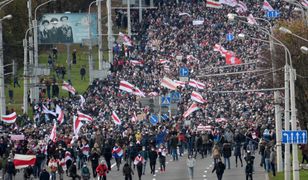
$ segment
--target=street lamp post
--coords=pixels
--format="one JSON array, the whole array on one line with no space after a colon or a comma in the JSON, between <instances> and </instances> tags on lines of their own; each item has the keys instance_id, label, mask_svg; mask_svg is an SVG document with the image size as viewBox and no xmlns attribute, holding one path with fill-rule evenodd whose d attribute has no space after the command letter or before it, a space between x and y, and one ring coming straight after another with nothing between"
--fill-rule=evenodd
<instances>
[{"instance_id":1,"label":"street lamp post","mask_svg":"<svg viewBox=\"0 0 308 180\"><path fill-rule=\"evenodd\" d=\"M0 89L1 87L0 92L0 117L1 119L3 114L4 116L6 113L5 93L5 90L4 85L5 87L4 80L4 76L3 55L3 37L2 30L3 32L2 22L3 20L8 19L8 20L12 18L12 15L7 15L0 19Z\"/></svg>"},{"instance_id":2,"label":"street lamp post","mask_svg":"<svg viewBox=\"0 0 308 180\"><path fill-rule=\"evenodd\" d=\"M128 23L127 24L128 31L128 35L130 38L132 34L131 29L131 19L130 4L130 0L127 0L127 19Z\"/></svg>"},{"instance_id":3,"label":"street lamp post","mask_svg":"<svg viewBox=\"0 0 308 180\"><path fill-rule=\"evenodd\" d=\"M102 9L101 5L102 0L98 0L96 1L97 5L98 9L97 8L98 20L98 54L99 66L99 70L102 70L103 68L103 53L102 36L102 18L101 20L102 13Z\"/></svg>"},{"instance_id":4,"label":"street lamp post","mask_svg":"<svg viewBox=\"0 0 308 180\"><path fill-rule=\"evenodd\" d=\"M112 27L113 26L112 23L112 18L111 14L112 16L111 0L107 0L106 3L107 8L108 22L108 46L109 60L108 58L109 63L112 63L113 59L113 43L114 39L112 35L113 34Z\"/></svg>"},{"instance_id":5,"label":"street lamp post","mask_svg":"<svg viewBox=\"0 0 308 180\"><path fill-rule=\"evenodd\" d=\"M308 21L306 13L304 8L298 1L294 0L282 0L284 1L295 6L300 8L301 13L303 21L305 22L306 26L308 25Z\"/></svg>"}]
</instances>

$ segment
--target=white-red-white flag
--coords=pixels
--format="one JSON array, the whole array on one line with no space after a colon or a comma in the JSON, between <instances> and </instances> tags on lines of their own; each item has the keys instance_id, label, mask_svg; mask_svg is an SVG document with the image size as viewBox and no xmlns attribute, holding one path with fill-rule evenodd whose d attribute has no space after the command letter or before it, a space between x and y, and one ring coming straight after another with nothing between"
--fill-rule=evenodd
<instances>
[{"instance_id":1,"label":"white-red-white flag","mask_svg":"<svg viewBox=\"0 0 308 180\"><path fill-rule=\"evenodd\" d=\"M54 116L55 117L57 117L56 112L50 110L44 105L42 105L43 109L43 113L48 114L50 114Z\"/></svg>"},{"instance_id":2,"label":"white-red-white flag","mask_svg":"<svg viewBox=\"0 0 308 180\"><path fill-rule=\"evenodd\" d=\"M212 0L206 0L206 7L215 8L222 8L222 4L219 2Z\"/></svg>"},{"instance_id":3,"label":"white-red-white flag","mask_svg":"<svg viewBox=\"0 0 308 180\"><path fill-rule=\"evenodd\" d=\"M80 97L79 103L80 101L80 105L83 109L83 106L85 102L85 98L81 95L79 95Z\"/></svg>"},{"instance_id":4,"label":"white-red-white flag","mask_svg":"<svg viewBox=\"0 0 308 180\"><path fill-rule=\"evenodd\" d=\"M174 82L178 84L178 86L185 87L186 83L186 82L175 80Z\"/></svg>"},{"instance_id":5,"label":"white-red-white flag","mask_svg":"<svg viewBox=\"0 0 308 180\"><path fill-rule=\"evenodd\" d=\"M250 14L249 15L247 18L248 23L254 25L258 25L257 21L256 20L253 16L254 15Z\"/></svg>"},{"instance_id":6,"label":"white-red-white flag","mask_svg":"<svg viewBox=\"0 0 308 180\"><path fill-rule=\"evenodd\" d=\"M121 82L120 80L120 84L119 89L120 89L127 92L132 93L134 88L134 85L133 85L126 81L122 80Z\"/></svg>"},{"instance_id":7,"label":"white-red-white flag","mask_svg":"<svg viewBox=\"0 0 308 180\"><path fill-rule=\"evenodd\" d=\"M194 101L198 102L199 103L205 103L206 101L202 96L201 94L195 91L193 91L191 95L191 99Z\"/></svg>"},{"instance_id":8,"label":"white-red-white flag","mask_svg":"<svg viewBox=\"0 0 308 180\"><path fill-rule=\"evenodd\" d=\"M116 125L120 125L123 123L121 121L115 112L113 110L111 117L113 121Z\"/></svg>"},{"instance_id":9,"label":"white-red-white flag","mask_svg":"<svg viewBox=\"0 0 308 180\"><path fill-rule=\"evenodd\" d=\"M143 66L143 62L142 61L134 60L130 60L130 63L135 66Z\"/></svg>"},{"instance_id":10,"label":"white-red-white flag","mask_svg":"<svg viewBox=\"0 0 308 180\"><path fill-rule=\"evenodd\" d=\"M119 32L119 36L123 39L123 44L129 46L133 46L133 42L129 36L124 34L121 32Z\"/></svg>"},{"instance_id":11,"label":"white-red-white flag","mask_svg":"<svg viewBox=\"0 0 308 180\"><path fill-rule=\"evenodd\" d=\"M223 56L228 52L225 48L218 44L215 44L213 50L216 51L221 52L219 53Z\"/></svg>"},{"instance_id":12,"label":"white-red-white flag","mask_svg":"<svg viewBox=\"0 0 308 180\"><path fill-rule=\"evenodd\" d=\"M186 15L190 17L191 15L189 13L182 12L178 14L180 15L178 16L185 16Z\"/></svg>"},{"instance_id":13,"label":"white-red-white flag","mask_svg":"<svg viewBox=\"0 0 308 180\"><path fill-rule=\"evenodd\" d=\"M248 9L245 3L241 1L239 1L237 5L236 12L238 13L242 13L247 11Z\"/></svg>"},{"instance_id":14,"label":"white-red-white flag","mask_svg":"<svg viewBox=\"0 0 308 180\"><path fill-rule=\"evenodd\" d=\"M2 115L2 121L9 124L15 123L17 116L16 112L14 112L8 115Z\"/></svg>"},{"instance_id":15,"label":"white-red-white flag","mask_svg":"<svg viewBox=\"0 0 308 180\"><path fill-rule=\"evenodd\" d=\"M227 122L228 120L224 118L216 118L215 121L217 123Z\"/></svg>"},{"instance_id":16,"label":"white-red-white flag","mask_svg":"<svg viewBox=\"0 0 308 180\"><path fill-rule=\"evenodd\" d=\"M193 20L193 25L195 26L199 25L203 25L204 24L204 20Z\"/></svg>"},{"instance_id":17,"label":"white-red-white flag","mask_svg":"<svg viewBox=\"0 0 308 180\"><path fill-rule=\"evenodd\" d=\"M55 144L56 140L56 123L54 123L54 125L51 131L50 137L50 141L51 139Z\"/></svg>"},{"instance_id":18,"label":"white-red-white flag","mask_svg":"<svg viewBox=\"0 0 308 180\"><path fill-rule=\"evenodd\" d=\"M159 95L160 94L154 91L149 93L148 92L148 96L150 96L154 97Z\"/></svg>"},{"instance_id":19,"label":"white-red-white flag","mask_svg":"<svg viewBox=\"0 0 308 180\"><path fill-rule=\"evenodd\" d=\"M77 113L78 119L90 122L93 122L93 118L90 116L86 114L82 113L79 111L77 111Z\"/></svg>"},{"instance_id":20,"label":"white-red-white flag","mask_svg":"<svg viewBox=\"0 0 308 180\"><path fill-rule=\"evenodd\" d=\"M178 85L177 83L167 77L164 77L161 81L161 86L165 87L171 90L176 90Z\"/></svg>"},{"instance_id":21,"label":"white-red-white flag","mask_svg":"<svg viewBox=\"0 0 308 180\"><path fill-rule=\"evenodd\" d=\"M197 61L199 63L200 60L195 57L192 55L187 55L186 58L189 62L192 62Z\"/></svg>"},{"instance_id":22,"label":"white-red-white flag","mask_svg":"<svg viewBox=\"0 0 308 180\"><path fill-rule=\"evenodd\" d=\"M301 4L305 7L308 8L308 0L302 0Z\"/></svg>"},{"instance_id":23,"label":"white-red-white flag","mask_svg":"<svg viewBox=\"0 0 308 180\"><path fill-rule=\"evenodd\" d=\"M75 95L76 91L74 87L67 82L65 81L63 81L62 85L62 89L67 91L74 95Z\"/></svg>"},{"instance_id":24,"label":"white-red-white flag","mask_svg":"<svg viewBox=\"0 0 308 180\"><path fill-rule=\"evenodd\" d=\"M235 56L233 55L235 54L229 53L228 53L225 58L226 58L226 64L230 65L241 64L241 60Z\"/></svg>"},{"instance_id":25,"label":"white-red-white flag","mask_svg":"<svg viewBox=\"0 0 308 180\"><path fill-rule=\"evenodd\" d=\"M19 154L15 154L13 162L15 166L16 169L20 169L25 168L29 166L33 166L35 164L36 160L36 155L27 155Z\"/></svg>"},{"instance_id":26,"label":"white-red-white flag","mask_svg":"<svg viewBox=\"0 0 308 180\"><path fill-rule=\"evenodd\" d=\"M58 115L57 120L59 123L60 124L62 124L64 121L64 112L57 104L56 106L56 114Z\"/></svg>"},{"instance_id":27,"label":"white-red-white flag","mask_svg":"<svg viewBox=\"0 0 308 180\"><path fill-rule=\"evenodd\" d=\"M73 119L73 129L75 136L78 136L78 134L80 130L80 129L83 125L82 121L78 118L80 117L74 116Z\"/></svg>"},{"instance_id":28,"label":"white-red-white flag","mask_svg":"<svg viewBox=\"0 0 308 180\"><path fill-rule=\"evenodd\" d=\"M201 90L205 89L205 84L201 82L197 81L193 79L190 79L190 80L188 84L188 85L199 89L203 89Z\"/></svg>"},{"instance_id":29,"label":"white-red-white flag","mask_svg":"<svg viewBox=\"0 0 308 180\"><path fill-rule=\"evenodd\" d=\"M193 103L189 108L183 115L184 118L188 117L189 115L196 111L200 109L196 103Z\"/></svg>"},{"instance_id":30,"label":"white-red-white flag","mask_svg":"<svg viewBox=\"0 0 308 180\"><path fill-rule=\"evenodd\" d=\"M170 62L167 60L163 59L159 59L159 64L164 64Z\"/></svg>"},{"instance_id":31,"label":"white-red-white flag","mask_svg":"<svg viewBox=\"0 0 308 180\"><path fill-rule=\"evenodd\" d=\"M133 94L141 97L145 97L145 93L141 91L138 87L135 86L133 92Z\"/></svg>"},{"instance_id":32,"label":"white-red-white flag","mask_svg":"<svg viewBox=\"0 0 308 180\"><path fill-rule=\"evenodd\" d=\"M233 7L234 7L238 4L237 0L219 0L220 3L223 4Z\"/></svg>"},{"instance_id":33,"label":"white-red-white flag","mask_svg":"<svg viewBox=\"0 0 308 180\"><path fill-rule=\"evenodd\" d=\"M132 115L131 121L134 123L136 123L138 119L137 118L136 112L134 111Z\"/></svg>"},{"instance_id":34,"label":"white-red-white flag","mask_svg":"<svg viewBox=\"0 0 308 180\"><path fill-rule=\"evenodd\" d=\"M262 8L267 11L273 11L274 10L267 0L264 0Z\"/></svg>"},{"instance_id":35,"label":"white-red-white flag","mask_svg":"<svg viewBox=\"0 0 308 180\"><path fill-rule=\"evenodd\" d=\"M165 72L169 72L170 70L170 66L168 64L164 64L164 66L163 67Z\"/></svg>"}]
</instances>

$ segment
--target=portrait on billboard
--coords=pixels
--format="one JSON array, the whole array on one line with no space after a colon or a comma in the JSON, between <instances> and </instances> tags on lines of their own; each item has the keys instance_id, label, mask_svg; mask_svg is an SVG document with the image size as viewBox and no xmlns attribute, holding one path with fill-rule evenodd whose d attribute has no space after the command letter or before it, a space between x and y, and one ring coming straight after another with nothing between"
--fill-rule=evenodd
<instances>
[{"instance_id":1,"label":"portrait on billboard","mask_svg":"<svg viewBox=\"0 0 308 180\"><path fill-rule=\"evenodd\" d=\"M62 13L60 14L45 14L38 23L38 42L41 44L65 44L78 43L82 43L83 39L89 39L89 30L91 31L91 35L92 39L97 37L97 17L95 13L91 13L89 17L88 13Z\"/></svg>"}]
</instances>

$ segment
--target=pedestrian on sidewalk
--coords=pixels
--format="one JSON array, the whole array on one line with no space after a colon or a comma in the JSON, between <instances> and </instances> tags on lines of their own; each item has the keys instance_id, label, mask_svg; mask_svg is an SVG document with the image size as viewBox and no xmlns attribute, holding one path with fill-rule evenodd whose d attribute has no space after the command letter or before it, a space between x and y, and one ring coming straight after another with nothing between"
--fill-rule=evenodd
<instances>
[{"instance_id":1,"label":"pedestrian on sidewalk","mask_svg":"<svg viewBox=\"0 0 308 180\"><path fill-rule=\"evenodd\" d=\"M224 158L224 164L227 165L228 163L228 169L230 169L230 159L232 152L232 148L230 143L229 142L225 142L223 145L222 153Z\"/></svg>"},{"instance_id":2,"label":"pedestrian on sidewalk","mask_svg":"<svg viewBox=\"0 0 308 180\"><path fill-rule=\"evenodd\" d=\"M274 177L275 175L276 177L276 164L277 160L276 155L276 151L275 147L273 147L270 155L270 159L271 169Z\"/></svg>"},{"instance_id":3,"label":"pedestrian on sidewalk","mask_svg":"<svg viewBox=\"0 0 308 180\"><path fill-rule=\"evenodd\" d=\"M125 178L125 180L132 180L132 175L134 175L134 173L131 167L132 166L129 166L128 162L126 162L123 167L123 174Z\"/></svg>"},{"instance_id":4,"label":"pedestrian on sidewalk","mask_svg":"<svg viewBox=\"0 0 308 180\"><path fill-rule=\"evenodd\" d=\"M154 176L155 172L155 168L158 155L157 152L154 147L152 147L150 153L149 151L149 156L150 164L151 174L153 174Z\"/></svg>"},{"instance_id":5,"label":"pedestrian on sidewalk","mask_svg":"<svg viewBox=\"0 0 308 180\"><path fill-rule=\"evenodd\" d=\"M98 179L101 180L107 180L107 173L109 172L108 169L107 165L106 165L104 160L102 160L98 167L97 166L96 171L99 177Z\"/></svg>"},{"instance_id":6,"label":"pedestrian on sidewalk","mask_svg":"<svg viewBox=\"0 0 308 180\"><path fill-rule=\"evenodd\" d=\"M216 164L214 165L214 169L212 171L213 174L215 170L216 172L217 178L218 180L222 180L223 174L225 169L225 165L222 163L221 159L218 159Z\"/></svg>"},{"instance_id":7,"label":"pedestrian on sidewalk","mask_svg":"<svg viewBox=\"0 0 308 180\"><path fill-rule=\"evenodd\" d=\"M196 161L195 158L192 157L192 155L188 155L188 158L186 163L188 168L189 179L192 180L194 177L194 166L196 165Z\"/></svg>"}]
</instances>

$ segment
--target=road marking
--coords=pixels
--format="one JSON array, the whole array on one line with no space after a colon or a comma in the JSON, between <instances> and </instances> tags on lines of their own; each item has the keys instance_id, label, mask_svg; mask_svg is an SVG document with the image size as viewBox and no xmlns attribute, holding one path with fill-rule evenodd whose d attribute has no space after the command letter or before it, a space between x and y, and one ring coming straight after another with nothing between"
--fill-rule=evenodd
<instances>
[{"instance_id":1,"label":"road marking","mask_svg":"<svg viewBox=\"0 0 308 180\"><path fill-rule=\"evenodd\" d=\"M205 169L209 170L211 168L208 167Z\"/></svg>"},{"instance_id":2,"label":"road marking","mask_svg":"<svg viewBox=\"0 0 308 180\"><path fill-rule=\"evenodd\" d=\"M155 172L158 172L160 170L155 170Z\"/></svg>"},{"instance_id":3,"label":"road marking","mask_svg":"<svg viewBox=\"0 0 308 180\"><path fill-rule=\"evenodd\" d=\"M116 163L115 163L111 165L111 169L112 168L117 165L116 164Z\"/></svg>"},{"instance_id":4,"label":"road marking","mask_svg":"<svg viewBox=\"0 0 308 180\"><path fill-rule=\"evenodd\" d=\"M204 172L205 173L207 173L206 169Z\"/></svg>"},{"instance_id":5,"label":"road marking","mask_svg":"<svg viewBox=\"0 0 308 180\"><path fill-rule=\"evenodd\" d=\"M206 178L206 175L203 175L204 178Z\"/></svg>"},{"instance_id":6,"label":"road marking","mask_svg":"<svg viewBox=\"0 0 308 180\"><path fill-rule=\"evenodd\" d=\"M155 177L156 175L157 174L152 175Z\"/></svg>"},{"instance_id":7,"label":"road marking","mask_svg":"<svg viewBox=\"0 0 308 180\"><path fill-rule=\"evenodd\" d=\"M167 165L169 162L166 162Z\"/></svg>"},{"instance_id":8,"label":"road marking","mask_svg":"<svg viewBox=\"0 0 308 180\"><path fill-rule=\"evenodd\" d=\"M154 177L153 180L156 180Z\"/></svg>"}]
</instances>

